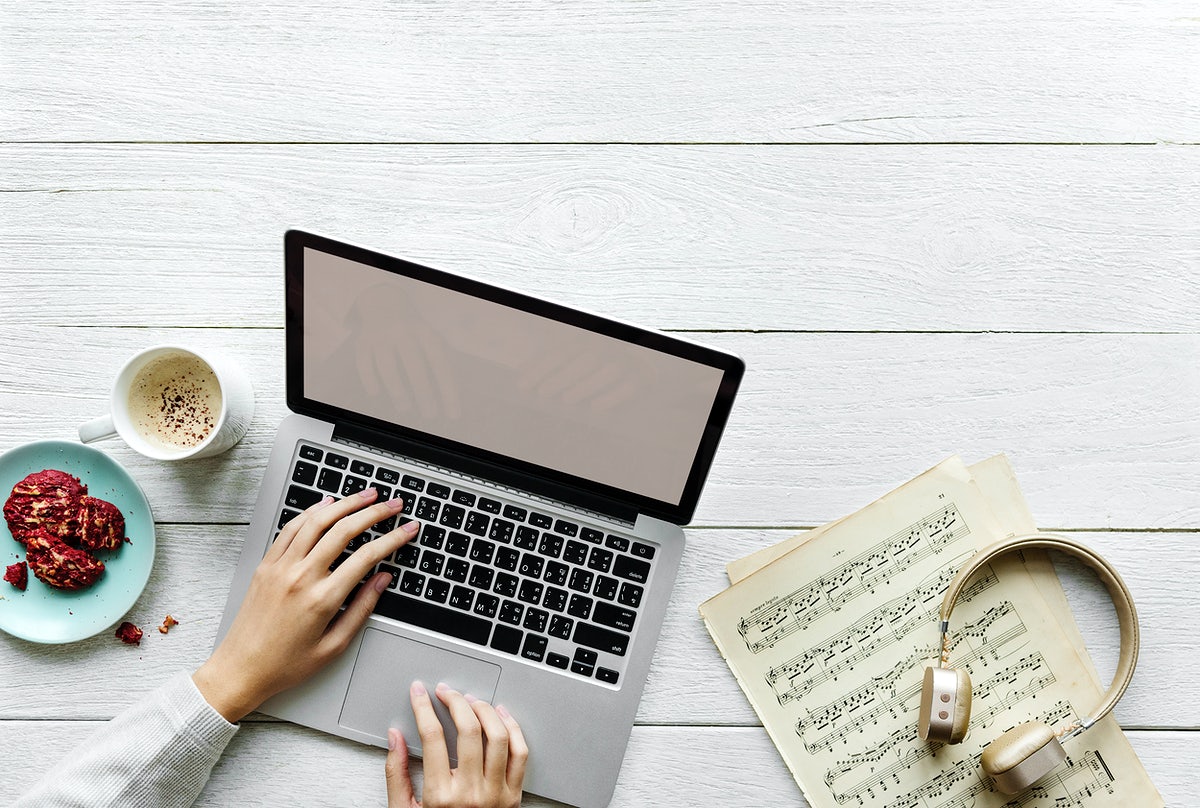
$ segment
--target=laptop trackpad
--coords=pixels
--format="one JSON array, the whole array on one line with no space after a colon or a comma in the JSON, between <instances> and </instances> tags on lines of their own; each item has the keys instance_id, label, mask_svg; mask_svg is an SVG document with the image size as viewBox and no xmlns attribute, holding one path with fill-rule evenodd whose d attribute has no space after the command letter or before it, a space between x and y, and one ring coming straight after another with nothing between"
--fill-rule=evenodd
<instances>
[{"instance_id":1,"label":"laptop trackpad","mask_svg":"<svg viewBox=\"0 0 1200 808\"><path fill-rule=\"evenodd\" d=\"M456 731L448 711L433 691L439 681L458 691L492 703L501 670L500 666L368 627L362 640L339 721L342 726L377 737L386 744L388 727L395 727L401 731L411 753L421 755L421 743L411 708L409 689L413 680L420 680L429 690L434 709L444 727L452 766L457 764Z\"/></svg>"}]
</instances>

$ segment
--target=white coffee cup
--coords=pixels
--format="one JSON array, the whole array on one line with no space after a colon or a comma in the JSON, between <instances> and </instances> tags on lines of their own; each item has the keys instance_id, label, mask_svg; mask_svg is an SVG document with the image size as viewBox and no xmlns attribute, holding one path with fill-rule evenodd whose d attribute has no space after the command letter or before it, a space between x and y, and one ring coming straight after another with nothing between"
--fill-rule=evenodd
<instances>
[{"instance_id":1,"label":"white coffee cup","mask_svg":"<svg viewBox=\"0 0 1200 808\"><path fill-rule=\"evenodd\" d=\"M254 406L253 390L247 377L238 365L220 355L172 345L162 345L145 349L127 361L118 375L112 390L109 413L79 426L80 441L87 443L118 435L136 451L157 460L177 460L213 456L230 449L244 436L249 426Z\"/></svg>"}]
</instances>

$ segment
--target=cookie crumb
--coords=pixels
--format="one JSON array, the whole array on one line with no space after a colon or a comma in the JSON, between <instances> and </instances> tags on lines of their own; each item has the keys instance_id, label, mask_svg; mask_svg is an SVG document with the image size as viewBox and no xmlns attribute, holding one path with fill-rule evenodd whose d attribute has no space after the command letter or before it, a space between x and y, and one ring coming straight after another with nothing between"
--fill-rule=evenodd
<instances>
[{"instance_id":1,"label":"cookie crumb","mask_svg":"<svg viewBox=\"0 0 1200 808\"><path fill-rule=\"evenodd\" d=\"M23 591L26 589L28 578L28 570L26 562L22 561L17 563L7 566L4 576L4 580L10 583L19 590Z\"/></svg>"},{"instance_id":2,"label":"cookie crumb","mask_svg":"<svg viewBox=\"0 0 1200 808\"><path fill-rule=\"evenodd\" d=\"M115 636L123 642L127 644L139 645L143 635L142 629L125 620L115 632Z\"/></svg>"},{"instance_id":3,"label":"cookie crumb","mask_svg":"<svg viewBox=\"0 0 1200 808\"><path fill-rule=\"evenodd\" d=\"M162 625L160 625L158 629L160 633L167 634L170 628L180 623L169 614L167 614Z\"/></svg>"}]
</instances>

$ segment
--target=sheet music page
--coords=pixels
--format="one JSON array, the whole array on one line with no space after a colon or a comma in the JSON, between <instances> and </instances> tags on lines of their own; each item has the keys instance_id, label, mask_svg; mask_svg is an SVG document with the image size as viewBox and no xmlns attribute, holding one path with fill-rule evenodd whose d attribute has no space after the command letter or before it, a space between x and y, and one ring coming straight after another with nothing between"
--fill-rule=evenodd
<instances>
[{"instance_id":1,"label":"sheet music page","mask_svg":"<svg viewBox=\"0 0 1200 808\"><path fill-rule=\"evenodd\" d=\"M1017 556L987 566L966 588L952 616L950 663L969 669L974 687L971 729L962 745L943 746L920 741L916 729L923 671L937 656L936 612L953 572L977 549L1006 534L967 467L954 457L857 513L828 526L701 606L706 625L812 807L883 805L901 808L969 808L1152 805L1164 804L1111 716L1065 745L1069 760L1024 794L1012 799L993 791L977 760L983 747L1013 725L1037 718L1057 728L1089 712L1101 698L1093 676Z\"/></svg>"}]
</instances>

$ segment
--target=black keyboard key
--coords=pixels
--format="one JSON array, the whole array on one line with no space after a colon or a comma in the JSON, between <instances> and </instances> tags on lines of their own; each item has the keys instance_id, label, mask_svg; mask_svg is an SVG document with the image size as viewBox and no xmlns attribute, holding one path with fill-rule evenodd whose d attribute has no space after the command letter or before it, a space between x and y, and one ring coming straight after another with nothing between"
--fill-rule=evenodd
<instances>
[{"instance_id":1,"label":"black keyboard key","mask_svg":"<svg viewBox=\"0 0 1200 808\"><path fill-rule=\"evenodd\" d=\"M528 553L523 555L522 560L519 566L519 572L523 575L532 578L540 578L542 573L545 561L543 558Z\"/></svg>"},{"instance_id":2,"label":"black keyboard key","mask_svg":"<svg viewBox=\"0 0 1200 808\"><path fill-rule=\"evenodd\" d=\"M420 553L420 548L412 543L408 543L399 548L395 553L395 559L397 564L408 568L416 568L417 566Z\"/></svg>"},{"instance_id":3,"label":"black keyboard key","mask_svg":"<svg viewBox=\"0 0 1200 808\"><path fill-rule=\"evenodd\" d=\"M509 623L513 625L520 625L525 607L521 604L515 602L511 600L505 600L502 604L499 611L499 619L503 622Z\"/></svg>"},{"instance_id":4,"label":"black keyboard key","mask_svg":"<svg viewBox=\"0 0 1200 808\"><path fill-rule=\"evenodd\" d=\"M316 465L302 461L297 461L293 471L292 480L305 486L311 486L315 483L319 469Z\"/></svg>"},{"instance_id":5,"label":"black keyboard key","mask_svg":"<svg viewBox=\"0 0 1200 808\"><path fill-rule=\"evenodd\" d=\"M540 532L533 528L526 526L521 526L517 528L515 540L513 542L514 546L524 550L532 551L536 549L539 541Z\"/></svg>"},{"instance_id":6,"label":"black keyboard key","mask_svg":"<svg viewBox=\"0 0 1200 808\"><path fill-rule=\"evenodd\" d=\"M456 556L465 557L469 551L471 539L465 534L457 532L451 532L445 544L447 552Z\"/></svg>"},{"instance_id":7,"label":"black keyboard key","mask_svg":"<svg viewBox=\"0 0 1200 808\"><path fill-rule=\"evenodd\" d=\"M472 543L470 553L471 560L482 564L491 564L497 546L486 540L477 538Z\"/></svg>"},{"instance_id":8,"label":"black keyboard key","mask_svg":"<svg viewBox=\"0 0 1200 808\"><path fill-rule=\"evenodd\" d=\"M527 512L525 509L512 505L506 505L504 508L503 513L506 518L524 522L527 516Z\"/></svg>"},{"instance_id":9,"label":"black keyboard key","mask_svg":"<svg viewBox=\"0 0 1200 808\"><path fill-rule=\"evenodd\" d=\"M490 517L477 511L471 511L467 516L465 524L463 529L467 532L479 536L484 536L487 532Z\"/></svg>"},{"instance_id":10,"label":"black keyboard key","mask_svg":"<svg viewBox=\"0 0 1200 808\"><path fill-rule=\"evenodd\" d=\"M402 498L403 505L401 513L408 515L412 515L414 508L415 497L406 496Z\"/></svg>"},{"instance_id":11,"label":"black keyboard key","mask_svg":"<svg viewBox=\"0 0 1200 808\"><path fill-rule=\"evenodd\" d=\"M457 558L450 558L445 565L445 569L444 576L453 581L460 583L466 582L470 571L470 565L467 561Z\"/></svg>"},{"instance_id":12,"label":"black keyboard key","mask_svg":"<svg viewBox=\"0 0 1200 808\"><path fill-rule=\"evenodd\" d=\"M492 514L499 514L501 511L501 503L493 499L482 497L478 500L477 506L480 510Z\"/></svg>"},{"instance_id":13,"label":"black keyboard key","mask_svg":"<svg viewBox=\"0 0 1200 808\"><path fill-rule=\"evenodd\" d=\"M451 493L450 487L439 483L429 483L427 487L427 493L440 499L447 499Z\"/></svg>"},{"instance_id":14,"label":"black keyboard key","mask_svg":"<svg viewBox=\"0 0 1200 808\"><path fill-rule=\"evenodd\" d=\"M392 488L377 482L373 482L369 484L378 491L377 502L386 502L390 500L392 491Z\"/></svg>"},{"instance_id":15,"label":"black keyboard key","mask_svg":"<svg viewBox=\"0 0 1200 808\"><path fill-rule=\"evenodd\" d=\"M577 648L574 653L573 657L573 661L586 665L591 666L595 665L598 660L597 652L582 648Z\"/></svg>"},{"instance_id":16,"label":"black keyboard key","mask_svg":"<svg viewBox=\"0 0 1200 808\"><path fill-rule=\"evenodd\" d=\"M526 603L533 605L537 605L540 603L544 588L543 584L533 581L525 580L521 585L518 595L518 599Z\"/></svg>"},{"instance_id":17,"label":"black keyboard key","mask_svg":"<svg viewBox=\"0 0 1200 808\"><path fill-rule=\"evenodd\" d=\"M422 492L425 488L425 482L423 479L410 475L404 475L401 481L401 487L414 492Z\"/></svg>"},{"instance_id":18,"label":"black keyboard key","mask_svg":"<svg viewBox=\"0 0 1200 808\"><path fill-rule=\"evenodd\" d=\"M620 552L624 552L628 550L629 546L629 540L623 537L609 534L604 545Z\"/></svg>"},{"instance_id":19,"label":"black keyboard key","mask_svg":"<svg viewBox=\"0 0 1200 808\"><path fill-rule=\"evenodd\" d=\"M624 657L628 648L630 639L629 635L580 621L576 625L573 639L575 643Z\"/></svg>"},{"instance_id":20,"label":"black keyboard key","mask_svg":"<svg viewBox=\"0 0 1200 808\"><path fill-rule=\"evenodd\" d=\"M306 445L301 445L299 452L299 456L304 459L316 462L320 462L324 455L323 451L318 448Z\"/></svg>"},{"instance_id":21,"label":"black keyboard key","mask_svg":"<svg viewBox=\"0 0 1200 808\"><path fill-rule=\"evenodd\" d=\"M349 459L344 456L330 452L326 455L325 462L327 465L338 469L346 469L349 463Z\"/></svg>"},{"instance_id":22,"label":"black keyboard key","mask_svg":"<svg viewBox=\"0 0 1200 808\"><path fill-rule=\"evenodd\" d=\"M495 557L495 562L496 566L504 570L511 572L516 570L519 564L520 554L516 549L509 547L499 547Z\"/></svg>"},{"instance_id":23,"label":"black keyboard key","mask_svg":"<svg viewBox=\"0 0 1200 808\"><path fill-rule=\"evenodd\" d=\"M579 541L571 540L566 542L565 548L562 555L563 560L576 565L583 565L586 561L588 553L588 546Z\"/></svg>"},{"instance_id":24,"label":"black keyboard key","mask_svg":"<svg viewBox=\"0 0 1200 808\"><path fill-rule=\"evenodd\" d=\"M533 608L528 608L522 625L526 629L531 631L544 632L546 628L546 624L549 617L549 613L541 609Z\"/></svg>"},{"instance_id":25,"label":"black keyboard key","mask_svg":"<svg viewBox=\"0 0 1200 808\"><path fill-rule=\"evenodd\" d=\"M570 668L571 672L584 676L591 677L593 673L594 667L590 665L585 665L582 663L573 661Z\"/></svg>"},{"instance_id":26,"label":"black keyboard key","mask_svg":"<svg viewBox=\"0 0 1200 808\"><path fill-rule=\"evenodd\" d=\"M393 589L397 589L403 574L412 574L410 573L405 573L400 569L387 563L381 563L377 571L382 572L388 572L392 576L388 584L388 588ZM414 594L419 595L422 593L419 591Z\"/></svg>"},{"instance_id":27,"label":"black keyboard key","mask_svg":"<svg viewBox=\"0 0 1200 808\"><path fill-rule=\"evenodd\" d=\"M476 597L473 609L473 613L483 617L491 618L495 617L500 603L500 599L493 595L485 593L479 593Z\"/></svg>"},{"instance_id":28,"label":"black keyboard key","mask_svg":"<svg viewBox=\"0 0 1200 808\"><path fill-rule=\"evenodd\" d=\"M330 571L336 570L339 566L351 557L351 552L346 551L339 555L330 566Z\"/></svg>"},{"instance_id":29,"label":"black keyboard key","mask_svg":"<svg viewBox=\"0 0 1200 808\"><path fill-rule=\"evenodd\" d=\"M603 532L590 528L583 528L581 532L581 538L591 543L598 544L602 542L603 536Z\"/></svg>"},{"instance_id":30,"label":"black keyboard key","mask_svg":"<svg viewBox=\"0 0 1200 808\"><path fill-rule=\"evenodd\" d=\"M598 547L593 547L586 566L593 570L606 573L610 570L614 554L610 551L605 550Z\"/></svg>"},{"instance_id":31,"label":"black keyboard key","mask_svg":"<svg viewBox=\"0 0 1200 808\"><path fill-rule=\"evenodd\" d=\"M346 549L351 552L352 552L370 542L373 538L368 533L364 532L353 538L347 543Z\"/></svg>"},{"instance_id":32,"label":"black keyboard key","mask_svg":"<svg viewBox=\"0 0 1200 808\"><path fill-rule=\"evenodd\" d=\"M371 476L374 471L374 465L360 460L355 460L351 462L350 469L354 474L365 476Z\"/></svg>"},{"instance_id":33,"label":"black keyboard key","mask_svg":"<svg viewBox=\"0 0 1200 808\"><path fill-rule=\"evenodd\" d=\"M299 515L299 511L284 508L281 513L278 525L278 529L282 529L286 524L294 518Z\"/></svg>"},{"instance_id":34,"label":"black keyboard key","mask_svg":"<svg viewBox=\"0 0 1200 808\"><path fill-rule=\"evenodd\" d=\"M376 471L375 475L376 479L393 486L399 483L401 478L399 472L389 469L380 466Z\"/></svg>"},{"instance_id":35,"label":"black keyboard key","mask_svg":"<svg viewBox=\"0 0 1200 808\"><path fill-rule=\"evenodd\" d=\"M371 530L380 535L382 535L392 531L396 526L397 516L391 516L374 525ZM411 520L405 520L406 522Z\"/></svg>"},{"instance_id":36,"label":"black keyboard key","mask_svg":"<svg viewBox=\"0 0 1200 808\"><path fill-rule=\"evenodd\" d=\"M619 676L618 672L602 667L598 667L595 674L597 679L603 682L611 684L615 684L618 682Z\"/></svg>"},{"instance_id":37,"label":"black keyboard key","mask_svg":"<svg viewBox=\"0 0 1200 808\"><path fill-rule=\"evenodd\" d=\"M488 567L476 564L473 568L469 580L470 586L483 590L487 590L491 588L495 571Z\"/></svg>"},{"instance_id":38,"label":"black keyboard key","mask_svg":"<svg viewBox=\"0 0 1200 808\"><path fill-rule=\"evenodd\" d=\"M570 568L565 564L555 561L550 561L547 565L543 580L550 584L561 586L565 586L567 581L568 573Z\"/></svg>"},{"instance_id":39,"label":"black keyboard key","mask_svg":"<svg viewBox=\"0 0 1200 808\"><path fill-rule=\"evenodd\" d=\"M516 576L504 572L497 574L493 590L495 593L508 598L515 597L519 584L519 580Z\"/></svg>"},{"instance_id":40,"label":"black keyboard key","mask_svg":"<svg viewBox=\"0 0 1200 808\"><path fill-rule=\"evenodd\" d=\"M476 495L470 492L459 490L454 490L452 498L453 502L470 507L475 506Z\"/></svg>"},{"instance_id":41,"label":"black keyboard key","mask_svg":"<svg viewBox=\"0 0 1200 808\"><path fill-rule=\"evenodd\" d=\"M446 532L443 528L427 524L423 527L420 542L421 544L432 549L441 549L442 547Z\"/></svg>"},{"instance_id":42,"label":"black keyboard key","mask_svg":"<svg viewBox=\"0 0 1200 808\"><path fill-rule=\"evenodd\" d=\"M322 500L323 496L319 492L293 485L289 487L285 500L285 504L292 508L299 510L303 510L313 505Z\"/></svg>"},{"instance_id":43,"label":"black keyboard key","mask_svg":"<svg viewBox=\"0 0 1200 808\"><path fill-rule=\"evenodd\" d=\"M634 541L632 545L631 553L635 556L646 559L653 559L655 554L655 549L653 546Z\"/></svg>"},{"instance_id":44,"label":"black keyboard key","mask_svg":"<svg viewBox=\"0 0 1200 808\"><path fill-rule=\"evenodd\" d=\"M639 607L642 599L643 592L643 588L635 584L629 583L623 583L621 587L617 602L625 606L635 608Z\"/></svg>"},{"instance_id":45,"label":"black keyboard key","mask_svg":"<svg viewBox=\"0 0 1200 808\"><path fill-rule=\"evenodd\" d=\"M561 553L564 539L560 536L550 533L543 533L539 545L538 554L554 558L558 558Z\"/></svg>"},{"instance_id":46,"label":"black keyboard key","mask_svg":"<svg viewBox=\"0 0 1200 808\"><path fill-rule=\"evenodd\" d=\"M636 616L634 611L617 606L602 601L595 604L595 608L591 619L598 624L626 632L632 632Z\"/></svg>"},{"instance_id":47,"label":"black keyboard key","mask_svg":"<svg viewBox=\"0 0 1200 808\"><path fill-rule=\"evenodd\" d=\"M416 597L420 597L423 593L426 579L424 575L408 571L403 574L399 590L404 593Z\"/></svg>"},{"instance_id":48,"label":"black keyboard key","mask_svg":"<svg viewBox=\"0 0 1200 808\"><path fill-rule=\"evenodd\" d=\"M445 557L439 553L428 550L421 557L419 568L421 572L429 575L436 576L440 575L444 565Z\"/></svg>"},{"instance_id":49,"label":"black keyboard key","mask_svg":"<svg viewBox=\"0 0 1200 808\"><path fill-rule=\"evenodd\" d=\"M367 487L367 481L363 478L347 475L342 486L341 493L343 497L359 493Z\"/></svg>"},{"instance_id":50,"label":"black keyboard key","mask_svg":"<svg viewBox=\"0 0 1200 808\"><path fill-rule=\"evenodd\" d=\"M509 543L513 534L514 524L510 522L500 519L494 519L488 536L491 540L506 544Z\"/></svg>"},{"instance_id":51,"label":"black keyboard key","mask_svg":"<svg viewBox=\"0 0 1200 808\"><path fill-rule=\"evenodd\" d=\"M613 567L613 574L619 577L639 583L643 583L647 581L651 566L649 562L627 556L618 556Z\"/></svg>"},{"instance_id":52,"label":"black keyboard key","mask_svg":"<svg viewBox=\"0 0 1200 808\"><path fill-rule=\"evenodd\" d=\"M534 512L529 515L529 522L536 527L547 530L551 528L553 519L550 516Z\"/></svg>"},{"instance_id":53,"label":"black keyboard key","mask_svg":"<svg viewBox=\"0 0 1200 808\"><path fill-rule=\"evenodd\" d=\"M552 636L565 640L570 639L573 622L570 618L565 617L561 615L552 615L548 632Z\"/></svg>"},{"instance_id":54,"label":"black keyboard key","mask_svg":"<svg viewBox=\"0 0 1200 808\"><path fill-rule=\"evenodd\" d=\"M439 518L439 524L456 530L461 528L466 512L463 508L448 504L444 504L441 510L441 515Z\"/></svg>"},{"instance_id":55,"label":"black keyboard key","mask_svg":"<svg viewBox=\"0 0 1200 808\"><path fill-rule=\"evenodd\" d=\"M544 657L547 644L547 637L532 634L527 634L521 652L521 656L526 659L540 662Z\"/></svg>"},{"instance_id":56,"label":"black keyboard key","mask_svg":"<svg viewBox=\"0 0 1200 808\"><path fill-rule=\"evenodd\" d=\"M562 534L566 536L573 537L577 535L580 527L574 523L559 519L554 524L554 531Z\"/></svg>"},{"instance_id":57,"label":"black keyboard key","mask_svg":"<svg viewBox=\"0 0 1200 808\"><path fill-rule=\"evenodd\" d=\"M571 662L568 657L557 653L552 652L548 654L546 660L547 664L554 667L566 670Z\"/></svg>"},{"instance_id":58,"label":"black keyboard key","mask_svg":"<svg viewBox=\"0 0 1200 808\"><path fill-rule=\"evenodd\" d=\"M453 608L469 611L473 603L475 592L467 587L461 586L453 586L448 603Z\"/></svg>"},{"instance_id":59,"label":"black keyboard key","mask_svg":"<svg viewBox=\"0 0 1200 808\"><path fill-rule=\"evenodd\" d=\"M492 625L490 621L463 612L450 609L390 591L385 591L375 609L377 614L477 644L485 645L489 639Z\"/></svg>"},{"instance_id":60,"label":"black keyboard key","mask_svg":"<svg viewBox=\"0 0 1200 808\"><path fill-rule=\"evenodd\" d=\"M587 619L590 615L593 603L591 598L583 595L575 594L571 596L570 604L568 608L568 614L579 619Z\"/></svg>"},{"instance_id":61,"label":"black keyboard key","mask_svg":"<svg viewBox=\"0 0 1200 808\"><path fill-rule=\"evenodd\" d=\"M515 654L519 653L523 634L520 630L506 625L497 625L495 629L491 643L491 647L495 649L506 653Z\"/></svg>"},{"instance_id":62,"label":"black keyboard key","mask_svg":"<svg viewBox=\"0 0 1200 808\"><path fill-rule=\"evenodd\" d=\"M619 582L615 579L607 576L602 575L598 576L593 594L601 598L612 601L616 596Z\"/></svg>"},{"instance_id":63,"label":"black keyboard key","mask_svg":"<svg viewBox=\"0 0 1200 808\"><path fill-rule=\"evenodd\" d=\"M424 596L428 600L435 601L439 603L444 603L447 599L449 594L450 584L444 580L432 578L428 581Z\"/></svg>"},{"instance_id":64,"label":"black keyboard key","mask_svg":"<svg viewBox=\"0 0 1200 808\"><path fill-rule=\"evenodd\" d=\"M573 569L569 580L568 587L572 590L586 594L590 591L595 573L580 569Z\"/></svg>"},{"instance_id":65,"label":"black keyboard key","mask_svg":"<svg viewBox=\"0 0 1200 808\"><path fill-rule=\"evenodd\" d=\"M548 587L542 602L542 606L551 611L556 612L562 612L567 604L568 592L565 590L554 587Z\"/></svg>"}]
</instances>

